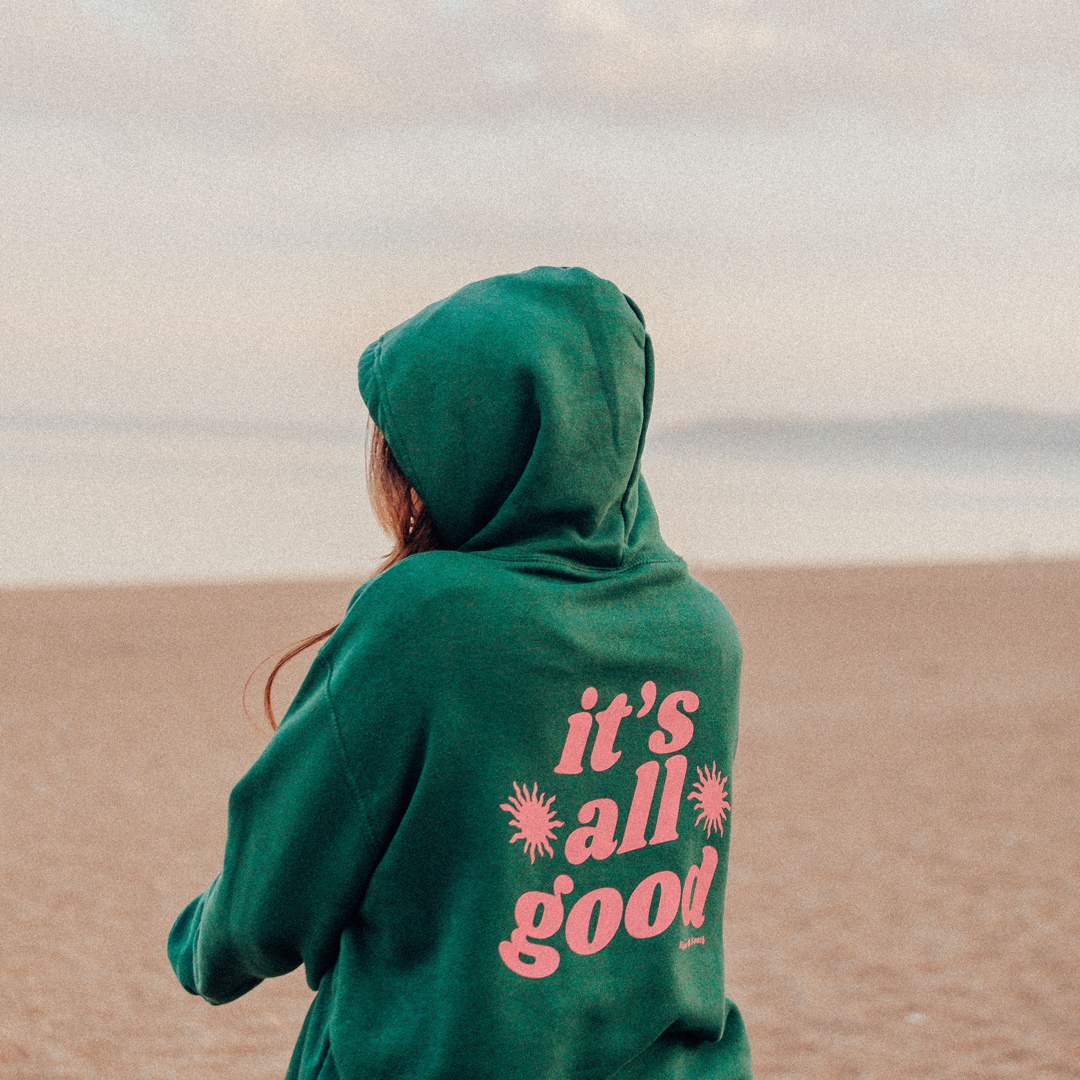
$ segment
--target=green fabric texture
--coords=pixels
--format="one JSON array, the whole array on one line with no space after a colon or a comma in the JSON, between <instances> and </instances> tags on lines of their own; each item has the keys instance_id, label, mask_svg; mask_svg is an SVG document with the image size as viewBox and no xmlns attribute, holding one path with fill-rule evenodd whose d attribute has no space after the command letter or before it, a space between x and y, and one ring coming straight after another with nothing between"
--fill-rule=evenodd
<instances>
[{"instance_id":1,"label":"green fabric texture","mask_svg":"<svg viewBox=\"0 0 1080 1080\"><path fill-rule=\"evenodd\" d=\"M652 351L639 311L614 285L580 269L539 268L475 283L425 310L368 347L360 361L360 388L369 410L434 519L444 550L410 556L363 586L321 651L276 734L231 797L224 872L180 917L170 938L169 956L184 987L218 1004L302 963L316 996L288 1076L434 1080L642 1080L750 1077L749 1049L741 1016L724 994L722 929L741 650L724 607L664 544L639 466L652 393Z\"/></svg>"}]
</instances>

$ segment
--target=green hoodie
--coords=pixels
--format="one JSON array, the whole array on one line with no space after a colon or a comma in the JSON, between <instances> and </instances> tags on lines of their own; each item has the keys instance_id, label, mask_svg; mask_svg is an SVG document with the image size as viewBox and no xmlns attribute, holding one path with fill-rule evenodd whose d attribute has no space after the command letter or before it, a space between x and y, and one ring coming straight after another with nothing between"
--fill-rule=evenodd
<instances>
[{"instance_id":1,"label":"green hoodie","mask_svg":"<svg viewBox=\"0 0 1080 1080\"><path fill-rule=\"evenodd\" d=\"M290 1077L477 1080L750 1077L749 1050L740 1014L724 996L722 926L741 652L727 611L664 544L639 466L652 393L652 351L639 310L610 283L580 269L539 268L472 284L381 337L360 358L360 389L371 414L433 517L444 550L411 556L360 587L261 757L231 794L224 871L178 918L168 946L183 987L219 1004L303 963L315 998L290 1069Z\"/></svg>"}]
</instances>

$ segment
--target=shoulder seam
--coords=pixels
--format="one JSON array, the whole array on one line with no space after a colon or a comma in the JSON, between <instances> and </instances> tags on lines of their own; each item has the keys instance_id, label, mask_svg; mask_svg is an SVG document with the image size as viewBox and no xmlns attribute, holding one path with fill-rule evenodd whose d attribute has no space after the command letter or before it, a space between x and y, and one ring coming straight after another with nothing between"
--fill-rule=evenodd
<instances>
[{"instance_id":1,"label":"shoulder seam","mask_svg":"<svg viewBox=\"0 0 1080 1080\"><path fill-rule=\"evenodd\" d=\"M316 662L322 661L326 668L326 676L324 682L324 687L335 738L348 784L360 813L369 852L377 860L378 853L365 802L362 796L360 787L346 749L339 718L334 702L330 685L333 673L333 663L326 656L319 656Z\"/></svg>"}]
</instances>

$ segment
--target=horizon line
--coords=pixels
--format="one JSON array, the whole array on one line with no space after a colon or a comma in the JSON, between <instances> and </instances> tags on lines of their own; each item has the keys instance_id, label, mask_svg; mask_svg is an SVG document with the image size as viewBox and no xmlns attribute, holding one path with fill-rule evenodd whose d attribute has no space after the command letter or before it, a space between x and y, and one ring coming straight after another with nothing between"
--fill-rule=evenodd
<instances>
[{"instance_id":1,"label":"horizon line","mask_svg":"<svg viewBox=\"0 0 1080 1080\"><path fill-rule=\"evenodd\" d=\"M278 438L361 443L366 438L367 416L360 418L353 424L308 422L268 418L229 419L210 415L159 415L112 413L75 414L68 413L0 412L0 429L27 430L36 433L76 434L109 433L156 435L209 435L243 439ZM951 405L872 416L850 414L819 416L803 413L756 413L702 414L652 427L650 435L662 437L685 435L703 427L818 428L871 427L966 418L1080 423L1080 412L1054 412L1025 407L985 405Z\"/></svg>"}]
</instances>

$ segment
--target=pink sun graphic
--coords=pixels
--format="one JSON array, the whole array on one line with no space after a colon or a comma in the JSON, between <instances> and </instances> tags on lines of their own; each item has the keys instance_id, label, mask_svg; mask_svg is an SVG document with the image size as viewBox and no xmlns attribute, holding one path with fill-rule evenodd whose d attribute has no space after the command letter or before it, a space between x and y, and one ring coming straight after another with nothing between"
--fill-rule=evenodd
<instances>
[{"instance_id":1,"label":"pink sun graphic","mask_svg":"<svg viewBox=\"0 0 1080 1080\"><path fill-rule=\"evenodd\" d=\"M528 791L527 785L522 789L515 780L513 785L516 795L510 796L508 802L500 805L500 809L511 813L510 827L520 831L509 840L511 844L520 839L524 839L524 851L530 855L530 862L534 862L537 849L553 858L553 851L549 841L557 838L553 829L565 825L562 821L554 820L554 811L550 808L555 798L554 794L545 802L545 793L536 794L538 785L534 783L532 793Z\"/></svg>"},{"instance_id":2,"label":"pink sun graphic","mask_svg":"<svg viewBox=\"0 0 1080 1080\"><path fill-rule=\"evenodd\" d=\"M699 780L692 785L695 789L686 797L697 802L697 808L700 812L694 824L699 825L704 819L707 838L715 828L723 837L723 823L726 817L726 811L732 809L725 790L728 778L717 774L715 760L710 768L706 767L704 771L698 766L697 771Z\"/></svg>"}]
</instances>

